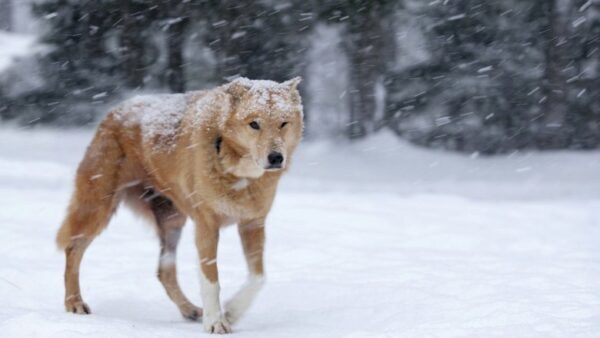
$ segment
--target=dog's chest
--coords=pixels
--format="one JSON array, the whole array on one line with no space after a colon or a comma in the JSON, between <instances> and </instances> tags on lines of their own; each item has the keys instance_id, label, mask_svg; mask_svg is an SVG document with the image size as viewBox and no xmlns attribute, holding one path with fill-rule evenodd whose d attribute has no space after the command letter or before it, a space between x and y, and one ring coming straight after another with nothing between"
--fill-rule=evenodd
<instances>
[{"instance_id":1,"label":"dog's chest","mask_svg":"<svg viewBox=\"0 0 600 338\"><path fill-rule=\"evenodd\" d=\"M265 214L272 199L268 196L267 189L258 184L253 184L250 180L242 178L223 184L223 193L220 197L216 199L214 206L217 212L223 217L227 219L232 219L238 221L242 219L251 219Z\"/></svg>"}]
</instances>

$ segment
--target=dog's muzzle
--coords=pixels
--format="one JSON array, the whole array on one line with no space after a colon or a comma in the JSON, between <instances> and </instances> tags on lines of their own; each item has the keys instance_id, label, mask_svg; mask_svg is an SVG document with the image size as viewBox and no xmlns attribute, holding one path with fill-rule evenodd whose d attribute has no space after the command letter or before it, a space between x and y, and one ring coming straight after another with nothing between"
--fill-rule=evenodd
<instances>
[{"instance_id":1,"label":"dog's muzzle","mask_svg":"<svg viewBox=\"0 0 600 338\"><path fill-rule=\"evenodd\" d=\"M284 161L284 156L279 152L271 152L268 156L268 165L267 169L278 169L282 168L282 165Z\"/></svg>"}]
</instances>

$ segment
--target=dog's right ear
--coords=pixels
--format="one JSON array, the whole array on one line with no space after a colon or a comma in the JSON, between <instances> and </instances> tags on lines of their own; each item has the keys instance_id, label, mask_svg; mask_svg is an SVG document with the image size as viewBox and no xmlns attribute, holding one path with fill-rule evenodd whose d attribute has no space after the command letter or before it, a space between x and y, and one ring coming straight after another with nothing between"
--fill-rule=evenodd
<instances>
[{"instance_id":1,"label":"dog's right ear","mask_svg":"<svg viewBox=\"0 0 600 338\"><path fill-rule=\"evenodd\" d=\"M226 92L231 95L234 99L240 99L250 88L250 84L247 78L238 78L234 80L227 86Z\"/></svg>"}]
</instances>

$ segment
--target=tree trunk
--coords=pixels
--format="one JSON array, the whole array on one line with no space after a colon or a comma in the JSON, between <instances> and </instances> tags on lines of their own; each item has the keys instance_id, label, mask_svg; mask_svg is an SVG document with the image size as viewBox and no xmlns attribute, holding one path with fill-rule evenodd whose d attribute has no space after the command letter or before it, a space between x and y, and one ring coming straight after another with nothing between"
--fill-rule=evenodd
<instances>
[{"instance_id":1,"label":"tree trunk","mask_svg":"<svg viewBox=\"0 0 600 338\"><path fill-rule=\"evenodd\" d=\"M176 10L172 11L172 18L173 22L169 24L167 40L168 48L167 82L170 90L173 92L185 92L184 60L183 52L184 44L185 32L188 21L187 17L180 16L184 14Z\"/></svg>"},{"instance_id":2,"label":"tree trunk","mask_svg":"<svg viewBox=\"0 0 600 338\"><path fill-rule=\"evenodd\" d=\"M228 79L233 77L242 76L250 78L260 78L264 76L257 68L261 65L253 65L250 60L252 54L257 52L259 43L265 43L265 41L256 41L258 37L253 35L253 30L254 18L260 14L259 5L254 2L239 2L231 0L224 0L219 2L218 17L209 29L214 30L213 36L219 37L214 41L208 43L217 55L217 72L219 80ZM244 35L240 38L233 38L239 27Z\"/></svg>"},{"instance_id":3,"label":"tree trunk","mask_svg":"<svg viewBox=\"0 0 600 338\"><path fill-rule=\"evenodd\" d=\"M13 27L13 7L12 0L0 0L0 30L12 31Z\"/></svg>"},{"instance_id":4,"label":"tree trunk","mask_svg":"<svg viewBox=\"0 0 600 338\"><path fill-rule=\"evenodd\" d=\"M348 137L353 138L365 137L372 129L375 117L376 101L375 89L377 82L383 74L385 66L384 45L384 31L378 8L376 7L361 15L352 16L349 24L345 46L350 62L350 75L348 95L350 102L350 121L348 127Z\"/></svg>"},{"instance_id":5,"label":"tree trunk","mask_svg":"<svg viewBox=\"0 0 600 338\"><path fill-rule=\"evenodd\" d=\"M548 25L546 32L546 41L544 50L545 60L545 67L543 83L545 98L543 105L544 116L542 130L542 138L540 146L543 148L561 148L567 146L564 125L568 111L567 100L567 90L568 90L566 74L564 70L568 61L568 51L569 47L568 30L568 21L570 16L571 0L550 0L545 3L546 7L544 13L547 19Z\"/></svg>"},{"instance_id":6,"label":"tree trunk","mask_svg":"<svg viewBox=\"0 0 600 338\"><path fill-rule=\"evenodd\" d=\"M141 34L141 29L138 24L136 18L131 15L136 12L132 7L130 1L126 0L121 2L121 11L123 18L123 28L121 38L121 44L123 56L123 68L128 86L135 88L143 87L144 82L144 64L143 60L144 54L144 43Z\"/></svg>"},{"instance_id":7,"label":"tree trunk","mask_svg":"<svg viewBox=\"0 0 600 338\"><path fill-rule=\"evenodd\" d=\"M82 36L82 42L79 53L86 63L86 68L91 68L98 67L98 65L94 65L94 58L100 55L105 55L105 52L103 42L103 36L104 32L102 26L102 19L98 10L94 6L93 4L88 3L84 3L82 16L80 20L85 27Z\"/></svg>"}]
</instances>

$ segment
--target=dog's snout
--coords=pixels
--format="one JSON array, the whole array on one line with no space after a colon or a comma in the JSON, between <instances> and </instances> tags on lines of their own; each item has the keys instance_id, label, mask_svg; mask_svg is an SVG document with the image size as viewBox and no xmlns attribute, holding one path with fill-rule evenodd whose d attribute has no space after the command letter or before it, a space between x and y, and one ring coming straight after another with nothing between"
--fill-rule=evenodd
<instances>
[{"instance_id":1,"label":"dog's snout","mask_svg":"<svg viewBox=\"0 0 600 338\"><path fill-rule=\"evenodd\" d=\"M284 159L283 155L279 152L271 152L268 156L269 168L280 168L284 160Z\"/></svg>"}]
</instances>

